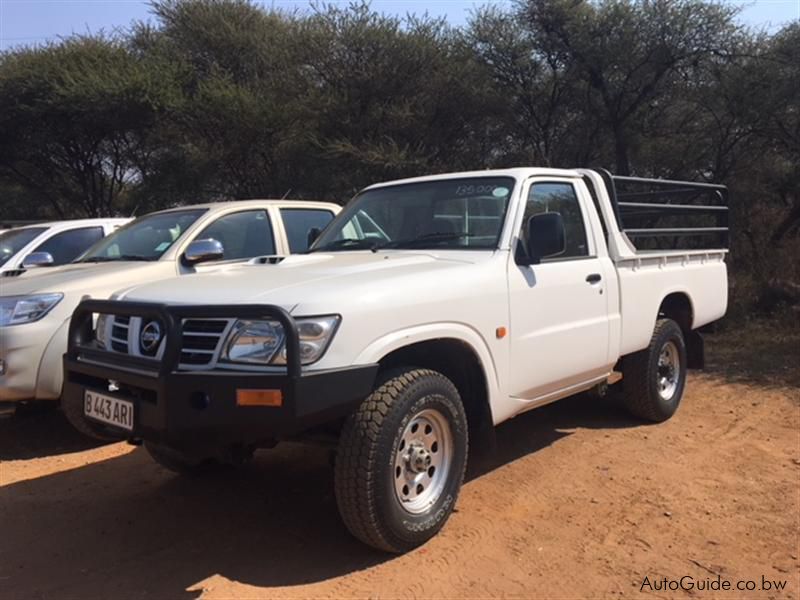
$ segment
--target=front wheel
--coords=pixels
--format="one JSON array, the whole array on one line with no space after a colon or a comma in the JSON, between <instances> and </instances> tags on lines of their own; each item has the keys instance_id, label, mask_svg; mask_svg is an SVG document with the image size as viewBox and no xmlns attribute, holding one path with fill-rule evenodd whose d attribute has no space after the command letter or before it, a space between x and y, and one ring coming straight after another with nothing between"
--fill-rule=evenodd
<instances>
[{"instance_id":1,"label":"front wheel","mask_svg":"<svg viewBox=\"0 0 800 600\"><path fill-rule=\"evenodd\" d=\"M654 422L661 422L670 418L676 411L681 401L685 385L687 372L687 361L685 344L682 330L674 320L664 318L657 321L649 346L643 350L627 356L623 360L623 375L622 386L623 398L628 409L636 416Z\"/></svg>"},{"instance_id":2,"label":"front wheel","mask_svg":"<svg viewBox=\"0 0 800 600\"><path fill-rule=\"evenodd\" d=\"M468 450L467 420L458 391L449 379L435 371L423 369L407 369L386 380L375 390L347 420L341 434L335 467L335 488L338 507L345 524L353 535L365 543L381 550L397 553L408 551L432 538L443 526L453 509L463 480Z\"/></svg>"}]
</instances>

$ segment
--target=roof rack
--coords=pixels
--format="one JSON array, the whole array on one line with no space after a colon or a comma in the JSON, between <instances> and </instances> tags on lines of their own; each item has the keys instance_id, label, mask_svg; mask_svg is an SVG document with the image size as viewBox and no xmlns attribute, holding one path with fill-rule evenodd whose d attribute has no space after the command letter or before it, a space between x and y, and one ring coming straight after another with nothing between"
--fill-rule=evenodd
<instances>
[{"instance_id":1,"label":"roof rack","mask_svg":"<svg viewBox=\"0 0 800 600\"><path fill-rule=\"evenodd\" d=\"M728 191L726 186L713 184L612 175L608 170L600 169L600 173L606 185L619 229L629 237L637 250L656 249L716 249L729 247L729 224Z\"/></svg>"}]
</instances>

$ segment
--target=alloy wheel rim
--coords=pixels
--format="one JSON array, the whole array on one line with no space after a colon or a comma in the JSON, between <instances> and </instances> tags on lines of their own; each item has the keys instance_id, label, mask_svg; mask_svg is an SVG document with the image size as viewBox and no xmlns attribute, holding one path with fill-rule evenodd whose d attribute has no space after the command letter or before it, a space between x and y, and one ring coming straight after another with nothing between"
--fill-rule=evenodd
<instances>
[{"instance_id":1,"label":"alloy wheel rim","mask_svg":"<svg viewBox=\"0 0 800 600\"><path fill-rule=\"evenodd\" d=\"M674 342L670 341L663 346L659 355L657 370L657 383L659 396L665 400L669 400L674 396L677 389L681 373L680 358L678 349Z\"/></svg>"},{"instance_id":2,"label":"alloy wheel rim","mask_svg":"<svg viewBox=\"0 0 800 600\"><path fill-rule=\"evenodd\" d=\"M395 495L402 508L412 514L420 514L425 512L439 500L447 482L453 455L453 434L449 423L442 413L434 409L424 409L412 417L408 422L400 438L395 456L393 472Z\"/></svg>"}]
</instances>

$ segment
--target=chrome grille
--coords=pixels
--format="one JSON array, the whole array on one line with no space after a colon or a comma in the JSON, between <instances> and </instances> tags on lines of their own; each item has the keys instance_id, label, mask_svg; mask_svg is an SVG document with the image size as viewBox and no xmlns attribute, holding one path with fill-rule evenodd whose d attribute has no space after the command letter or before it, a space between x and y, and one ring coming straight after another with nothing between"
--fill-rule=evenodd
<instances>
[{"instance_id":1,"label":"chrome grille","mask_svg":"<svg viewBox=\"0 0 800 600\"><path fill-rule=\"evenodd\" d=\"M182 323L182 345L179 365L189 368L213 367L221 352L221 347L231 319L184 319ZM143 326L142 318L136 316L132 317L116 315L112 319L109 335L111 339L106 339L106 347L115 352L140 356L146 356L140 347L139 335ZM154 358L160 358L163 353L165 338L161 344Z\"/></svg>"},{"instance_id":2,"label":"chrome grille","mask_svg":"<svg viewBox=\"0 0 800 600\"><path fill-rule=\"evenodd\" d=\"M115 316L113 320L111 331L111 348L115 351L128 354L129 350L130 317L124 316Z\"/></svg>"},{"instance_id":3,"label":"chrome grille","mask_svg":"<svg viewBox=\"0 0 800 600\"><path fill-rule=\"evenodd\" d=\"M212 362L217 354L222 341L223 334L228 324L228 319L185 319L183 323L182 335L183 339L180 362L182 364L195 366L200 365L206 365Z\"/></svg>"}]
</instances>

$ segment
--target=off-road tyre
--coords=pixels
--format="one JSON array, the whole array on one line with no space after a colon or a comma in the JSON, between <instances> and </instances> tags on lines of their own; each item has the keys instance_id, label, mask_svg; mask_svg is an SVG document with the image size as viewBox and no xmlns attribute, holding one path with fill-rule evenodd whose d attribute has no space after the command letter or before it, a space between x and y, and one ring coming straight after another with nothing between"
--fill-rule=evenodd
<instances>
[{"instance_id":1,"label":"off-road tyre","mask_svg":"<svg viewBox=\"0 0 800 600\"><path fill-rule=\"evenodd\" d=\"M335 494L341 516L347 528L359 540L379 550L394 553L406 552L428 541L442 528L453 510L463 480L468 454L468 431L466 414L457 389L450 380L434 370L406 368L384 375L375 391L348 417L341 432L335 463ZM446 443L451 461L430 478L432 488L442 489L440 493L431 496L430 505L416 506L417 513L407 511L397 487L402 487L397 465L405 449L424 444L424 438L405 444L416 424L425 422L425 416L443 420L451 434ZM414 435L436 437L436 431L428 435L428 425ZM430 453L443 452L445 441L440 448L431 443ZM403 476L416 476L410 468ZM444 460L444 453L435 460ZM421 492L417 499L424 499Z\"/></svg>"},{"instance_id":2,"label":"off-road tyre","mask_svg":"<svg viewBox=\"0 0 800 600\"><path fill-rule=\"evenodd\" d=\"M687 371L687 356L683 333L678 324L670 319L662 318L657 321L648 347L638 352L625 356L623 362L622 399L628 410L635 416L651 422L663 422L670 418L676 411L681 401L685 387ZM660 383L665 372L659 361L670 343L677 354L678 368L674 389L666 398L662 393Z\"/></svg>"}]
</instances>

